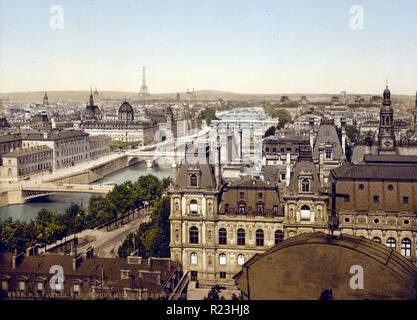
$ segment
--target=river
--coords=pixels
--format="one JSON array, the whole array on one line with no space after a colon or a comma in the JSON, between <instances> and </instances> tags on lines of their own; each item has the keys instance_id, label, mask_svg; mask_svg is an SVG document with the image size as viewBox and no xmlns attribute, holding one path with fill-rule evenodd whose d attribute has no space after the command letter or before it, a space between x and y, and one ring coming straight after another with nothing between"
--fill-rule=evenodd
<instances>
[{"instance_id":1,"label":"river","mask_svg":"<svg viewBox=\"0 0 417 320\"><path fill-rule=\"evenodd\" d=\"M45 208L54 212L63 213L72 203L76 203L84 207L88 206L90 198L94 195L83 193L67 193L63 194L57 194L42 198L35 199L24 204L6 206L4 207L0 207L0 221L11 217L15 220L29 221L35 218L40 209ZM125 181L131 180L134 181L141 175L152 174L160 178L170 176L175 180L177 173L177 169L169 167L157 167L147 168L145 163L142 162L116 172L93 184L119 184Z\"/></svg>"}]
</instances>

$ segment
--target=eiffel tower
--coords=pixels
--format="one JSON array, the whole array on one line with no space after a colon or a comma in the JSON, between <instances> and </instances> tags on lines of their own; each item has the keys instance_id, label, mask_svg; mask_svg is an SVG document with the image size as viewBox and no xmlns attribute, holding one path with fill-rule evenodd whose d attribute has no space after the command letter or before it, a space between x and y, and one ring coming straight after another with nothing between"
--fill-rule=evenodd
<instances>
[{"instance_id":1,"label":"eiffel tower","mask_svg":"<svg viewBox=\"0 0 417 320\"><path fill-rule=\"evenodd\" d=\"M145 66L143 66L143 72L142 83L139 94L141 96L150 96L150 94L146 84L145 71Z\"/></svg>"}]
</instances>

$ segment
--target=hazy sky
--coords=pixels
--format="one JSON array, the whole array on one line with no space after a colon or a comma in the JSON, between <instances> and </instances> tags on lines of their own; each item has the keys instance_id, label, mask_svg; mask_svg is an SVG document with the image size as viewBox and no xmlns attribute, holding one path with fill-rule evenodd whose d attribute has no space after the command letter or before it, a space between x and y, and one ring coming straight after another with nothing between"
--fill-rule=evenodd
<instances>
[{"instance_id":1,"label":"hazy sky","mask_svg":"<svg viewBox=\"0 0 417 320\"><path fill-rule=\"evenodd\" d=\"M188 88L220 90L248 93L336 93L342 90L358 93L382 93L387 78L394 94L414 94L417 88L417 0L327 0L175 0L54 0L0 0L0 92L46 90L88 90L91 84L100 90L138 91L141 83L140 67L146 64L148 88L152 92L169 92L184 91ZM350 11L353 5L361 5L364 11L363 29L350 29L350 21L353 15ZM63 9L63 29L52 29L49 21L55 16L49 12L52 5L60 5Z\"/></svg>"}]
</instances>

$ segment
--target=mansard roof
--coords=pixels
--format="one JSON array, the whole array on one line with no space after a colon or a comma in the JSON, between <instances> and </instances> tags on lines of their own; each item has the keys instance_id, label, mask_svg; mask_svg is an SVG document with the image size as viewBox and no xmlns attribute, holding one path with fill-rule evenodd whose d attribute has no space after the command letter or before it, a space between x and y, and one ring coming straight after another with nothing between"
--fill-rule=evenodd
<instances>
[{"instance_id":1,"label":"mansard roof","mask_svg":"<svg viewBox=\"0 0 417 320\"><path fill-rule=\"evenodd\" d=\"M174 184L174 189L188 189L188 174L190 171L194 171L198 170L201 174L200 183L199 189L213 190L216 188L216 184L213 165L207 164L202 164L196 163L198 164L183 164L180 166L178 174Z\"/></svg>"},{"instance_id":2,"label":"mansard roof","mask_svg":"<svg viewBox=\"0 0 417 320\"><path fill-rule=\"evenodd\" d=\"M417 180L417 163L409 163L403 164L392 162L381 162L377 163L346 164L338 168L332 170L331 174L334 179L343 179L364 180L368 179L381 180Z\"/></svg>"},{"instance_id":3,"label":"mansard roof","mask_svg":"<svg viewBox=\"0 0 417 320\"><path fill-rule=\"evenodd\" d=\"M313 159L318 161L319 157L319 145L322 143L330 143L334 146L333 153L333 159L338 160L343 156L343 152L339 138L336 129L335 125L329 122L322 122L320 125L313 149Z\"/></svg>"},{"instance_id":4,"label":"mansard roof","mask_svg":"<svg viewBox=\"0 0 417 320\"><path fill-rule=\"evenodd\" d=\"M300 178L304 175L311 175L312 177L310 187L311 185L311 193L318 194L321 190L319 175L318 175L316 167L312 161L304 160L300 160L302 161L297 161L293 169L290 181L289 188L290 193L299 193L299 182Z\"/></svg>"}]
</instances>

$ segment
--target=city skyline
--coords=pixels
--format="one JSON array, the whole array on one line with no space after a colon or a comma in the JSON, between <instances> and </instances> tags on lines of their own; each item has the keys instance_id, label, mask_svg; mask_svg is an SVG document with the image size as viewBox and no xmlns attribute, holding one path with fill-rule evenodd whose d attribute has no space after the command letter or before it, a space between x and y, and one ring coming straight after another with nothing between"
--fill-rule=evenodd
<instances>
[{"instance_id":1,"label":"city skyline","mask_svg":"<svg viewBox=\"0 0 417 320\"><path fill-rule=\"evenodd\" d=\"M417 47L416 28L413 24L417 3L411 0L398 3L391 1L373 3L366 1L340 1L336 2L298 1L294 3L286 1L246 1L227 3L208 1L194 3L190 1L149 3L124 0L122 5L112 6L113 1L62 1L63 29L51 29L50 22L58 11L50 10L56 3L50 1L13 3L0 0L1 17L0 30L0 92L51 91L85 90L92 84L101 91L138 92L141 86L142 66L146 66L148 88L151 93L169 93L191 89L263 94L276 93L336 93L341 92L379 94L387 79L394 94L414 95L417 84L417 62L414 58ZM356 13L355 4L363 8L363 28L351 29L351 19Z\"/></svg>"}]
</instances>

